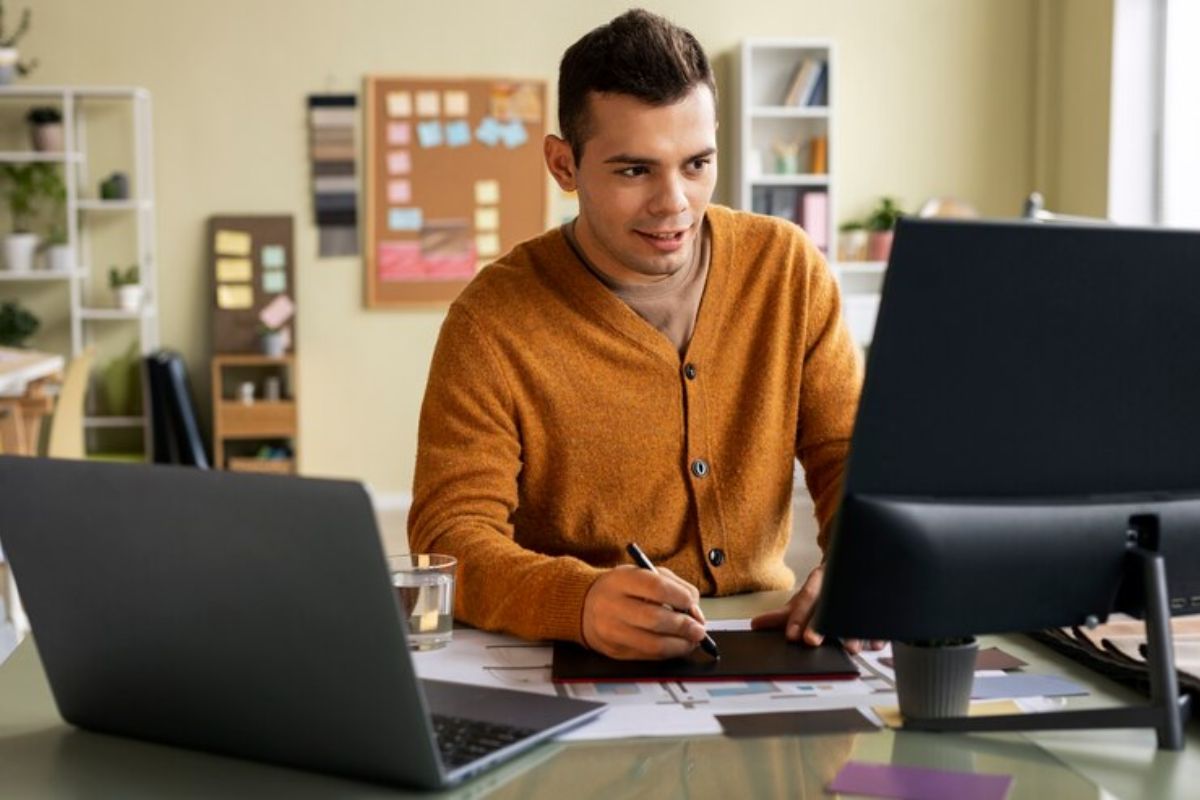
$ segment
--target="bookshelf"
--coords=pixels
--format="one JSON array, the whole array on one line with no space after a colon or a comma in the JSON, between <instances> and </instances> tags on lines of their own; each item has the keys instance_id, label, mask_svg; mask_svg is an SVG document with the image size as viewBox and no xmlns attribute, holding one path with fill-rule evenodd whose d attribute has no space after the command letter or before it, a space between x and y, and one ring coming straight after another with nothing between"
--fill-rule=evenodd
<instances>
[{"instance_id":1,"label":"bookshelf","mask_svg":"<svg viewBox=\"0 0 1200 800\"><path fill-rule=\"evenodd\" d=\"M780 38L754 38L743 40L738 60L738 117L735 136L735 203L739 208L788 218L802 226L828 257L835 253L836 241L833 171L834 141L834 107L836 102L834 46L829 40Z\"/></svg>"},{"instance_id":2,"label":"bookshelf","mask_svg":"<svg viewBox=\"0 0 1200 800\"><path fill-rule=\"evenodd\" d=\"M65 192L62 207L67 269L48 269L47 265L27 271L0 270L0 298L27 295L38 286L59 286L66 294L71 357L78 356L92 345L103 344L117 355L128 348L143 356L158 348L155 221L151 98L148 91L139 87L93 86L15 85L0 87L0 111L9 122L0 133L0 164L52 163L60 166ZM122 408L107 408L96 390L107 364L93 374L83 423L88 454L135 450L140 458L149 454L148 415L138 412L136 401ZM61 112L63 128L62 151L37 151L22 148L27 129L15 121L31 106L53 106ZM115 309L107 281L107 267L116 260L124 266L136 264L144 301L134 310ZM115 167L129 175L129 198L118 200L100 199L96 186L104 171ZM23 283L35 288L21 290Z\"/></svg>"}]
</instances>

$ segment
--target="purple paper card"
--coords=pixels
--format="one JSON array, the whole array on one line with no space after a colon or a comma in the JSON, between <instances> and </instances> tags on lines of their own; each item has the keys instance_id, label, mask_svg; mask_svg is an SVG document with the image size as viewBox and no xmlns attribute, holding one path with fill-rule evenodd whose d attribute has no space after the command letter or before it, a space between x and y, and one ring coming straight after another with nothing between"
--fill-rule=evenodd
<instances>
[{"instance_id":1,"label":"purple paper card","mask_svg":"<svg viewBox=\"0 0 1200 800\"><path fill-rule=\"evenodd\" d=\"M828 788L834 792L911 800L959 800L966 797L975 800L1004 800L1013 781L1012 776L1005 775L965 773L909 766L864 763L851 761L846 763Z\"/></svg>"}]
</instances>

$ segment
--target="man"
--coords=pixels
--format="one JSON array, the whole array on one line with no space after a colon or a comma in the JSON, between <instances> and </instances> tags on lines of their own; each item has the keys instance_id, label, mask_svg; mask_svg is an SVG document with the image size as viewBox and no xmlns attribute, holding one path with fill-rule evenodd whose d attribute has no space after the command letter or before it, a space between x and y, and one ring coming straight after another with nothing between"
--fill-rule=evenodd
<instances>
[{"instance_id":1,"label":"man","mask_svg":"<svg viewBox=\"0 0 1200 800\"><path fill-rule=\"evenodd\" d=\"M585 35L563 55L559 83L560 136L545 137L545 163L562 189L579 193L577 220L519 246L480 273L451 307L439 337L422 410L409 535L413 551L449 553L459 558L457 612L466 622L531 638L567 638L617 658L663 658L688 654L704 636L698 596L791 587L795 577L782 560L789 536L794 457L800 457L821 525L820 545L826 547L861 382L860 360L841 317L836 285L820 254L794 224L708 205L716 182L716 95L711 66L693 35L639 9ZM822 576L818 567L787 606L754 619L754 627L782 627L790 639L821 640L807 625ZM662 574L635 569L624 554L627 543L639 543Z\"/></svg>"}]
</instances>

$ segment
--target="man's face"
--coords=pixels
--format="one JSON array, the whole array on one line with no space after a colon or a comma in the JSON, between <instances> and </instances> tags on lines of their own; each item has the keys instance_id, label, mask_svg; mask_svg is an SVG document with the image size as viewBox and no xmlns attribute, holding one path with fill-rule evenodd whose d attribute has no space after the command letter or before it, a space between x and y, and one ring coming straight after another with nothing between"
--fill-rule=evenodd
<instances>
[{"instance_id":1,"label":"man's face","mask_svg":"<svg viewBox=\"0 0 1200 800\"><path fill-rule=\"evenodd\" d=\"M589 97L589 134L577 164L566 141L547 136L546 161L563 189L578 191L580 211L574 232L586 255L599 270L618 280L631 283L650 283L672 274L692 261L700 234L704 213L714 190L717 174L715 100L707 86L698 85L676 104L653 107L629 95L592 93Z\"/></svg>"}]
</instances>

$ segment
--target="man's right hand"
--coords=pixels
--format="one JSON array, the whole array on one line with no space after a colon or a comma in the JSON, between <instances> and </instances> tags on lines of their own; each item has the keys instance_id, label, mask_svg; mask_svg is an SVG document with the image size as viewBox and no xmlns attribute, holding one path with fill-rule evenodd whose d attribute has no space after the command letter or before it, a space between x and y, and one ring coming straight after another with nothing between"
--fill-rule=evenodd
<instances>
[{"instance_id":1,"label":"man's right hand","mask_svg":"<svg viewBox=\"0 0 1200 800\"><path fill-rule=\"evenodd\" d=\"M663 659L688 655L704 637L703 617L699 607L699 594L696 588L665 568L659 567L657 573L624 564L610 570L593 583L584 600L582 630L585 643L589 648L616 659Z\"/></svg>"}]
</instances>

